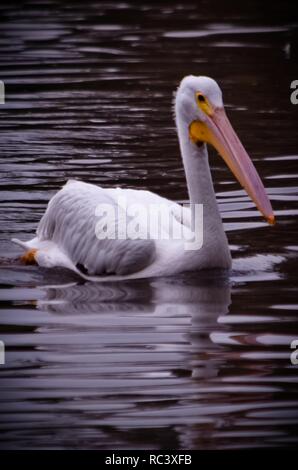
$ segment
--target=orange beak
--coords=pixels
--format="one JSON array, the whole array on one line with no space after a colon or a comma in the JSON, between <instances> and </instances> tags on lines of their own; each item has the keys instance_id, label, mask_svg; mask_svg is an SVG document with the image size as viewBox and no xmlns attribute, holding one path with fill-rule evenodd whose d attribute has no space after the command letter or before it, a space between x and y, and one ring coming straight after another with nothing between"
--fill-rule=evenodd
<instances>
[{"instance_id":1,"label":"orange beak","mask_svg":"<svg viewBox=\"0 0 298 470\"><path fill-rule=\"evenodd\" d=\"M261 180L251 160L230 123L223 108L217 108L206 115L206 122L196 121L192 122L189 129L190 137L195 143L205 142L214 146L217 151L222 157L234 175L254 202L259 210L270 224L274 224L275 220L271 204Z\"/></svg>"}]
</instances>

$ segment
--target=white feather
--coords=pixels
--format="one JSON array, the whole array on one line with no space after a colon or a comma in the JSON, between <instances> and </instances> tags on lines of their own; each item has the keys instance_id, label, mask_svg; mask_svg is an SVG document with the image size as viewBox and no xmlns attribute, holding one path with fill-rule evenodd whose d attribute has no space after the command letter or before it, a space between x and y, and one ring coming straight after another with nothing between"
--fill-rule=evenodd
<instances>
[{"instance_id":1,"label":"white feather","mask_svg":"<svg viewBox=\"0 0 298 470\"><path fill-rule=\"evenodd\" d=\"M26 249L37 249L36 259L39 265L49 267L62 266L72 270L87 279L117 279L169 275L185 271L216 267L228 268L231 263L230 253L217 206L211 178L206 147L202 145L199 149L190 142L188 134L188 125L197 115L198 109L194 101L193 87L209 94L216 103L222 103L220 90L214 81L205 77L197 77L189 76L182 81L176 96L176 119L178 134L191 203L204 203L204 244L200 250L185 250L185 237L180 239L171 239L167 222L170 217L175 228L183 228L186 238L191 234L191 210L148 191L115 188L107 189L74 180L70 180L50 201L37 229L37 236L29 242L13 241ZM144 209L139 219L141 232L145 239L111 239L112 237L100 239L96 236L97 223L96 206L106 204L115 209L114 229L120 228L130 209L136 203L143 205ZM148 212L155 205L162 205L167 214L160 222L159 227L148 225ZM160 229L161 237L155 240L156 229ZM119 200L126 200L126 207L121 206Z\"/></svg>"}]
</instances>

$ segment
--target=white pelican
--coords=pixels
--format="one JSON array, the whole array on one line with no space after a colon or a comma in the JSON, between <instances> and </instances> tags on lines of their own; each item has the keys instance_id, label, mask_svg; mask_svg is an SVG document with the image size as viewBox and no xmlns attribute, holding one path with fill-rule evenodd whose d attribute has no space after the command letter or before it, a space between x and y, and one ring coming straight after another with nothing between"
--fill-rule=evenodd
<instances>
[{"instance_id":1,"label":"white pelican","mask_svg":"<svg viewBox=\"0 0 298 470\"><path fill-rule=\"evenodd\" d=\"M213 268L231 268L231 256L216 200L208 162L207 143L213 145L266 219L271 224L275 223L271 205L262 183L253 164L232 127L225 113L221 91L217 83L209 77L189 75L181 81L175 97L175 110L177 131L186 177L190 202L192 208L196 204L204 204L203 246L196 250L186 250L183 240L171 239L156 239L146 224L145 214L140 223L143 227L143 232L147 232L147 239L112 239L108 237L102 239L95 230L98 219L95 214L97 205L106 204L119 211L117 218L113 218L113 224L118 227L129 208L130 204L140 203L146 208L153 204L162 204L176 223L190 231L191 208L182 208L177 204L148 191L116 188L102 188L91 184L70 180L50 201L37 229L36 237L26 243L16 239L12 240L26 249L26 253L21 258L26 263L36 263L41 266L50 267L65 267L74 271L86 279L98 280L151 277L171 275L183 272ZM125 208L119 206L119 199L123 196L129 205ZM163 232L168 230L162 219L161 224Z\"/></svg>"}]
</instances>

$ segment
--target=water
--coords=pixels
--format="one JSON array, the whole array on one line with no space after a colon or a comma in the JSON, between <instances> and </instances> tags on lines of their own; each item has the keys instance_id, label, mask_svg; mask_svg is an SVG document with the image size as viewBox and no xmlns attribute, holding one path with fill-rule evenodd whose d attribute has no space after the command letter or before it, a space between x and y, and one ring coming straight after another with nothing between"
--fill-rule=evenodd
<instances>
[{"instance_id":1,"label":"water","mask_svg":"<svg viewBox=\"0 0 298 470\"><path fill-rule=\"evenodd\" d=\"M290 3L272 4L269 12L252 1L236 7L228 2L201 2L165 3L163 7L144 2L61 3L50 1L26 2L22 9L12 2L1 5L0 44L0 78L6 83L6 104L0 106L1 148L1 321L0 338L6 344L6 365L1 367L0 448L137 448L229 448L298 445L298 367L290 363L291 341L298 338L297 299L297 159L297 131L298 107L290 103L290 81L298 79L297 52L298 41L297 24ZM277 225L269 228L222 162L212 150L210 158L217 196L234 258L233 272L198 273L171 278L100 284L84 283L65 271L21 266L16 259L20 252L10 241L11 236L30 239L49 199L69 177L104 186L145 188L181 202L188 199L172 114L172 93L183 76L189 73L211 75L221 84L228 115L254 161L269 192L277 218Z\"/></svg>"}]
</instances>

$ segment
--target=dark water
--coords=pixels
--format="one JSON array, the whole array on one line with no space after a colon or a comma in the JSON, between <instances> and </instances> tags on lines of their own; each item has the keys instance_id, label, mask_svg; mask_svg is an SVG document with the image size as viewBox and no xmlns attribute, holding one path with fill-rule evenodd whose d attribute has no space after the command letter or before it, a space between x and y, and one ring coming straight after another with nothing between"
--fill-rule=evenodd
<instances>
[{"instance_id":1,"label":"dark water","mask_svg":"<svg viewBox=\"0 0 298 470\"><path fill-rule=\"evenodd\" d=\"M29 2L0 4L0 77L6 84L6 105L0 105L1 205L1 317L0 338L6 344L6 364L1 366L0 448L213 448L298 445L298 367L290 364L291 340L298 339L297 294L298 107L290 103L290 82L298 78L298 23L290 6L295 3L274 2L268 11L257 2L244 2L238 7L228 2L165 2L163 7L144 2ZM193 274L174 278L100 284L83 283L64 271L49 271L34 267L22 267L14 260L20 253L9 238L30 239L51 195L70 177L101 185L151 189L169 198L184 202L187 194L171 109L172 94L180 79L189 73L209 75L219 81L230 118L255 163L270 194L277 218L276 226L268 227L217 155L211 151L211 163L218 200L228 234L234 260L233 271L229 277L223 273Z\"/></svg>"}]
</instances>

